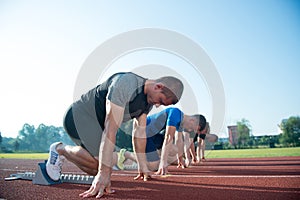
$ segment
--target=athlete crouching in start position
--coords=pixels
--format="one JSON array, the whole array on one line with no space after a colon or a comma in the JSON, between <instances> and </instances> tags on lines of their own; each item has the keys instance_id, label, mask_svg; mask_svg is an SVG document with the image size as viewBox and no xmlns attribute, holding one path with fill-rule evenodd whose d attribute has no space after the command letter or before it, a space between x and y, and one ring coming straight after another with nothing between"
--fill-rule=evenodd
<instances>
[{"instance_id":1,"label":"athlete crouching in start position","mask_svg":"<svg viewBox=\"0 0 300 200\"><path fill-rule=\"evenodd\" d=\"M217 142L218 138L218 136L210 133L210 127L208 122L207 121L205 128L201 131L197 133L193 136L189 133L183 133L184 137L184 143L190 144L190 148L186 149L185 150L186 166L188 166L192 163L193 164L199 164L204 161L205 161L205 153L206 141L213 143ZM196 143L197 145L194 144Z\"/></svg>"},{"instance_id":2,"label":"athlete crouching in start position","mask_svg":"<svg viewBox=\"0 0 300 200\"><path fill-rule=\"evenodd\" d=\"M168 172L168 166L178 160L178 167L184 167L184 163L183 156L184 149L190 149L190 143L183 143L183 130L193 133L200 132L204 129L206 122L206 118L202 115L185 115L180 109L171 107L149 116L147 118L146 134L147 136L146 153L148 170L153 171L157 170L156 175L166 175ZM120 161L131 160L135 160L131 152L126 151L126 152L122 149L120 152L119 156L124 158L119 158L118 167L122 169L124 168L120 162ZM140 174L136 178L136 179L144 177Z\"/></svg>"},{"instance_id":3,"label":"athlete crouching in start position","mask_svg":"<svg viewBox=\"0 0 300 200\"><path fill-rule=\"evenodd\" d=\"M168 165L172 163L176 160L176 154L178 161L178 166L182 166L184 162L182 156L184 147L182 138L183 136L182 134L183 130L190 132L197 132L203 130L205 126L206 120L203 115L185 115L182 111L177 108L168 108L158 113L147 117L147 125L146 129L147 139L146 149L147 157L147 161L151 163L155 167L159 161L158 171L155 173L159 175L164 175L168 173ZM161 150L161 154L160 159L157 150ZM173 140L175 137L175 141L173 146ZM171 159L173 155L175 158Z\"/></svg>"},{"instance_id":4,"label":"athlete crouching in start position","mask_svg":"<svg viewBox=\"0 0 300 200\"><path fill-rule=\"evenodd\" d=\"M145 130L147 115L153 106L177 104L183 92L183 85L181 81L176 78L168 76L153 80L144 78L130 72L128 73L118 73L112 76L102 83L82 96L81 99L72 104L64 119L64 126L66 131L77 146L66 146L61 143L55 143L50 146L49 160L46 164L46 170L49 176L54 180L58 180L60 177L63 157L72 162L85 172L95 177L90 188L79 196L83 197L88 197L95 196L99 198L106 192L110 193L113 192L110 188L111 184L111 177L113 162L113 152L115 147L116 133L122 122L133 119L133 146L137 159L139 173L147 180L148 174L148 169L146 163L145 149L146 145L146 134Z\"/></svg>"}]
</instances>

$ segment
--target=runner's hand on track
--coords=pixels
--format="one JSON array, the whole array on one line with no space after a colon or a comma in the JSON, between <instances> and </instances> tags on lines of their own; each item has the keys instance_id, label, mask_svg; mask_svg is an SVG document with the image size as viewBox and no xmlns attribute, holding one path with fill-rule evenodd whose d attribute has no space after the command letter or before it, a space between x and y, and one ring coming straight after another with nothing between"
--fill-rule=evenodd
<instances>
[{"instance_id":1,"label":"runner's hand on track","mask_svg":"<svg viewBox=\"0 0 300 200\"><path fill-rule=\"evenodd\" d=\"M168 170L167 167L160 167L157 172L154 173L157 175L167 175L168 174Z\"/></svg>"},{"instance_id":2,"label":"runner's hand on track","mask_svg":"<svg viewBox=\"0 0 300 200\"><path fill-rule=\"evenodd\" d=\"M189 159L185 159L185 161L182 157L181 155L180 159L179 157L177 162L178 162L177 168L182 168L183 169L188 167L190 162L189 163Z\"/></svg>"},{"instance_id":3,"label":"runner's hand on track","mask_svg":"<svg viewBox=\"0 0 300 200\"><path fill-rule=\"evenodd\" d=\"M188 159L186 159L185 162L185 166L186 168L190 166L192 164L192 160Z\"/></svg>"},{"instance_id":4,"label":"runner's hand on track","mask_svg":"<svg viewBox=\"0 0 300 200\"><path fill-rule=\"evenodd\" d=\"M192 159L192 164L197 164L197 159Z\"/></svg>"},{"instance_id":5,"label":"runner's hand on track","mask_svg":"<svg viewBox=\"0 0 300 200\"><path fill-rule=\"evenodd\" d=\"M178 163L177 168L182 168L183 169L188 167L183 163Z\"/></svg>"},{"instance_id":6,"label":"runner's hand on track","mask_svg":"<svg viewBox=\"0 0 300 200\"><path fill-rule=\"evenodd\" d=\"M104 194L105 193L113 193L116 191L112 190L111 189L111 183L110 179L111 175L111 170L106 172L102 171L103 172L99 171L98 173L95 177L90 188L86 191L80 194L79 196L84 198L88 198L94 196L96 196L96 198L101 198Z\"/></svg>"},{"instance_id":7,"label":"runner's hand on track","mask_svg":"<svg viewBox=\"0 0 300 200\"><path fill-rule=\"evenodd\" d=\"M147 180L151 178L151 176L147 174L149 173L141 173L141 172L133 179L135 180L139 180L140 179L145 181L149 181Z\"/></svg>"}]
</instances>

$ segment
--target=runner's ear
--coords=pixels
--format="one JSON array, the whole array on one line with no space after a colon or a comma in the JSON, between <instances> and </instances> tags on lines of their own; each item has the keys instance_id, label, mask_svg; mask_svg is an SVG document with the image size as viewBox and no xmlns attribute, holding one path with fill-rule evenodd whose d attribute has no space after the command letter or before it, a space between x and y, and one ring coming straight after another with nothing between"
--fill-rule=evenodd
<instances>
[{"instance_id":1,"label":"runner's ear","mask_svg":"<svg viewBox=\"0 0 300 200\"><path fill-rule=\"evenodd\" d=\"M155 83L155 89L158 90L162 90L164 87L165 86L161 83Z\"/></svg>"}]
</instances>

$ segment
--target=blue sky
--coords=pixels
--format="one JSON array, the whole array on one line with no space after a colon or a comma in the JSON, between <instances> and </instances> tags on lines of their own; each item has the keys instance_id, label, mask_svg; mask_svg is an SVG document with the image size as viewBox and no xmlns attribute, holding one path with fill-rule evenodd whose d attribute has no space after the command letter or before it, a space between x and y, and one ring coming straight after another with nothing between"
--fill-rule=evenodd
<instances>
[{"instance_id":1,"label":"blue sky","mask_svg":"<svg viewBox=\"0 0 300 200\"><path fill-rule=\"evenodd\" d=\"M108 39L118 34L135 29L146 28L158 28L172 30L187 36L200 45L214 62L223 82L226 98L226 111L223 129L217 134L223 136L227 134L226 126L234 124L244 118L251 124L253 135L277 133L277 125L285 118L300 115L300 95L299 91L300 83L300 5L299 1L283 0L252 0L178 1L109 1L18 1L0 0L0 130L3 136L10 136L15 137L25 122L36 126L42 123L49 125L62 126L62 118L68 106L72 103L75 82L80 69L84 61L95 48ZM210 120L209 97L204 94L203 111ZM129 66L138 56L125 60ZM139 64L145 61L140 57ZM164 60L170 59L167 55Z\"/></svg>"}]
</instances>

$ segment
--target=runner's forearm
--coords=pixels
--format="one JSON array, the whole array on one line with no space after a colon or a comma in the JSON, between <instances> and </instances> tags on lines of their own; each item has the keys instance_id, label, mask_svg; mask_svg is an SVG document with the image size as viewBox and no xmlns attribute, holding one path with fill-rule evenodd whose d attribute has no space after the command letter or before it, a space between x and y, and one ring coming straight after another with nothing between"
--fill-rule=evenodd
<instances>
[{"instance_id":1,"label":"runner's forearm","mask_svg":"<svg viewBox=\"0 0 300 200\"><path fill-rule=\"evenodd\" d=\"M161 154L160 167L163 168L167 167L168 165L167 161L169 152L172 144L172 138L168 135L166 135L163 145Z\"/></svg>"},{"instance_id":2,"label":"runner's forearm","mask_svg":"<svg viewBox=\"0 0 300 200\"><path fill-rule=\"evenodd\" d=\"M139 171L146 172L148 172L146 154L145 155L146 143L146 127L144 126L140 126L138 122L136 121L134 122L133 131L133 147L136 157L138 165Z\"/></svg>"}]
</instances>

